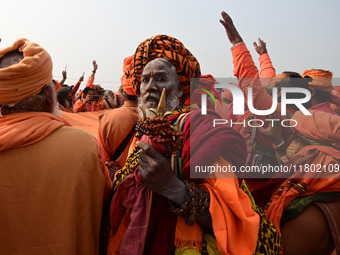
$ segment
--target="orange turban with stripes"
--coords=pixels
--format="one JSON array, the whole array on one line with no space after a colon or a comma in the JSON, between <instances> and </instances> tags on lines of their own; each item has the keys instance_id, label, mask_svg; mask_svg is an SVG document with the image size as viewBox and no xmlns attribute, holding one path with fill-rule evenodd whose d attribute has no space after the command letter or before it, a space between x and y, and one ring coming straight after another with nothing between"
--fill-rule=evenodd
<instances>
[{"instance_id":1,"label":"orange turban with stripes","mask_svg":"<svg viewBox=\"0 0 340 255\"><path fill-rule=\"evenodd\" d=\"M18 63L5 68L0 69L0 104L9 104L16 103L28 97L38 94L45 85L52 83L52 60L49 54L41 46L26 39L17 39L12 46L0 50L0 59L7 53L17 50L23 53L23 59Z\"/></svg>"},{"instance_id":2,"label":"orange turban with stripes","mask_svg":"<svg viewBox=\"0 0 340 255\"><path fill-rule=\"evenodd\" d=\"M131 79L130 81L129 75L129 71L131 66L131 62L134 58L134 55L133 55L124 59L123 69L123 73L124 73L122 77L121 78L121 83L123 87L123 90L129 95L136 96L136 93L132 86Z\"/></svg>"},{"instance_id":3,"label":"orange turban with stripes","mask_svg":"<svg viewBox=\"0 0 340 255\"><path fill-rule=\"evenodd\" d=\"M137 95L139 95L139 90L141 82L141 75L143 70L147 63L157 58L164 58L174 65L180 82L183 87L184 91L183 99L189 98L190 92L190 78L199 78L201 73L199 63L195 57L191 53L180 41L172 37L165 35L158 35L147 39L138 45L134 58L131 63L131 67L129 73L129 78L130 76L132 86Z\"/></svg>"},{"instance_id":4,"label":"orange turban with stripes","mask_svg":"<svg viewBox=\"0 0 340 255\"><path fill-rule=\"evenodd\" d=\"M334 88L333 89L332 82L332 73L328 71L313 69L309 70L305 70L303 74L302 73L302 77L308 76L312 78L313 78L313 80L309 82L309 87L312 89L322 90L326 92L331 93Z\"/></svg>"}]
</instances>

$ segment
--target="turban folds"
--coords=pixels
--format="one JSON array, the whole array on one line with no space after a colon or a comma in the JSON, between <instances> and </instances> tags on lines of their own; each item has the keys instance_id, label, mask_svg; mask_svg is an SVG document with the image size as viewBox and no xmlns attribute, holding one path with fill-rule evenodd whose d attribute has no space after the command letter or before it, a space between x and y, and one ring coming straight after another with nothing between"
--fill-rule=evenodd
<instances>
[{"instance_id":1,"label":"turban folds","mask_svg":"<svg viewBox=\"0 0 340 255\"><path fill-rule=\"evenodd\" d=\"M122 77L121 78L121 83L123 87L123 90L129 95L136 96L136 93L132 86L131 80L129 77L129 71L131 66L131 62L134 58L134 55L133 55L124 59L123 69L123 73L124 73Z\"/></svg>"},{"instance_id":2,"label":"turban folds","mask_svg":"<svg viewBox=\"0 0 340 255\"><path fill-rule=\"evenodd\" d=\"M44 86L52 83L52 60L49 54L41 46L26 39L17 39L13 45L0 50L0 59L7 53L17 50L23 53L23 59L18 63L5 68L0 69L0 104L9 104L16 103L28 97L38 94Z\"/></svg>"},{"instance_id":3,"label":"turban folds","mask_svg":"<svg viewBox=\"0 0 340 255\"><path fill-rule=\"evenodd\" d=\"M167 60L175 66L178 77L184 91L183 100L190 96L190 78L200 78L200 65L196 58L184 46L180 41L172 37L165 35L156 35L158 36L151 37L140 43L136 50L134 58L131 63L131 67L129 73L129 78L130 76L132 86L137 95L139 95L139 90L141 82L141 78L142 72L147 63L157 58L163 58Z\"/></svg>"},{"instance_id":4,"label":"turban folds","mask_svg":"<svg viewBox=\"0 0 340 255\"><path fill-rule=\"evenodd\" d=\"M311 89L315 89L322 90L326 92L331 93L334 88L333 89L332 82L332 73L328 71L311 69L312 70L305 70L303 74L302 73L302 77L308 76L312 78L313 78L313 80L309 82L309 86Z\"/></svg>"}]
</instances>

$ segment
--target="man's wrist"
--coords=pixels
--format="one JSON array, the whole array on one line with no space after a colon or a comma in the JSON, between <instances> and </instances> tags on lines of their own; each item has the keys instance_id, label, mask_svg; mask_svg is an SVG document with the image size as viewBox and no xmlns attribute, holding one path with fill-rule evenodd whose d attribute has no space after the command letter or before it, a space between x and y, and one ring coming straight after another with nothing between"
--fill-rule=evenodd
<instances>
[{"instance_id":1,"label":"man's wrist","mask_svg":"<svg viewBox=\"0 0 340 255\"><path fill-rule=\"evenodd\" d=\"M259 53L260 56L264 54L267 54L267 50L264 50L260 52Z\"/></svg>"}]
</instances>

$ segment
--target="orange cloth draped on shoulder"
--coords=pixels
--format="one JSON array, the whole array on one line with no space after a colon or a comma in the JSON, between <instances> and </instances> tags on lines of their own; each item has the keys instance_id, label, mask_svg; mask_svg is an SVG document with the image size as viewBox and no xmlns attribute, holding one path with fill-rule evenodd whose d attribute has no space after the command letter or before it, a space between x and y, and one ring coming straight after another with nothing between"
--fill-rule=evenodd
<instances>
[{"instance_id":1,"label":"orange cloth draped on shoulder","mask_svg":"<svg viewBox=\"0 0 340 255\"><path fill-rule=\"evenodd\" d=\"M257 243L260 219L258 214L252 210L252 206L248 196L239 187L238 179L234 176L227 178L225 174L221 176L214 176L217 178L207 178L198 186L209 192L210 198L210 204L209 211L211 215L214 234L216 239L217 248L221 254L254 254ZM178 217L175 236L175 246L182 249L186 245L192 248L193 243L197 245L197 240L201 240L203 235L203 231L197 223L192 227L187 225L182 217ZM215 162L214 166L231 166L231 164L221 157Z\"/></svg>"},{"instance_id":2,"label":"orange cloth draped on shoulder","mask_svg":"<svg viewBox=\"0 0 340 255\"><path fill-rule=\"evenodd\" d=\"M52 60L49 54L41 46L26 39L17 39L12 46L0 50L0 58L10 52L17 50L23 53L24 58L18 63L2 69L0 69L0 104L9 104L16 103L28 97L38 94L45 85L52 83Z\"/></svg>"},{"instance_id":3,"label":"orange cloth draped on shoulder","mask_svg":"<svg viewBox=\"0 0 340 255\"><path fill-rule=\"evenodd\" d=\"M190 78L199 78L201 74L199 62L197 60L185 46L177 39L166 35L158 35L149 38L139 44L134 55L134 59L132 61L128 76L130 77L133 88L137 95L139 95L139 89L141 82L141 78L142 72L147 63L157 58L164 58L174 65L180 82L184 90L183 103L190 95Z\"/></svg>"},{"instance_id":4,"label":"orange cloth draped on shoulder","mask_svg":"<svg viewBox=\"0 0 340 255\"><path fill-rule=\"evenodd\" d=\"M93 136L81 130L70 127L67 122L52 114L41 112L25 112L6 115L0 119L0 162L1 176L0 180L2 203L0 211L0 223L2 227L0 234L0 246L3 254L45 254L49 253L66 254L97 254L99 243L99 234L103 203L107 203L111 193L111 184L107 169L103 167L100 148ZM75 148L74 144L80 146L81 150Z\"/></svg>"},{"instance_id":5,"label":"orange cloth draped on shoulder","mask_svg":"<svg viewBox=\"0 0 340 255\"><path fill-rule=\"evenodd\" d=\"M223 254L254 254L257 243L260 219L258 214L252 210L252 206L249 197L239 187L239 183L237 178L219 178L217 175L216 178L210 178L204 179L203 183L199 186L209 192L210 196L210 205L209 209L212 219L212 223L218 249ZM227 161L221 157L215 164L216 165L225 166L232 165Z\"/></svg>"},{"instance_id":6,"label":"orange cloth draped on shoulder","mask_svg":"<svg viewBox=\"0 0 340 255\"><path fill-rule=\"evenodd\" d=\"M122 107L112 110L106 113L99 116L99 139L106 153L107 158L105 159L109 160L113 157L118 147L136 124L138 119L137 104L130 101L126 101ZM132 141L134 136L130 136L132 137L124 150L121 154L115 161L120 167L124 166L128 153L129 147Z\"/></svg>"},{"instance_id":7,"label":"orange cloth draped on shoulder","mask_svg":"<svg viewBox=\"0 0 340 255\"><path fill-rule=\"evenodd\" d=\"M53 114L44 112L24 112L22 113L16 113L8 115L3 116L0 120L0 151L4 151L8 149L19 148L27 146L35 143L42 140L54 131L64 125L71 126L68 122L61 118Z\"/></svg>"},{"instance_id":8,"label":"orange cloth draped on shoulder","mask_svg":"<svg viewBox=\"0 0 340 255\"><path fill-rule=\"evenodd\" d=\"M282 194L273 194L271 203L265 213L268 219L275 225L277 229L280 229L280 222L283 211L292 200L301 195L308 195L316 193L329 192L336 192L340 191L340 177L338 172L334 171L323 171L325 169L327 170L330 165L337 165L340 158L340 117L336 115L319 111L310 111L312 115L304 115L299 111L294 114L292 118L296 120L298 124L295 128L300 133L309 138L317 141L330 143L334 146L310 145L304 147L293 156L286 164L300 165L301 164L310 166L312 165L316 166L320 165L322 167L322 172L311 172L297 173L291 178L298 181L300 185L305 186L301 194L301 189L293 185L291 179L285 180L282 185L283 189Z\"/></svg>"}]
</instances>

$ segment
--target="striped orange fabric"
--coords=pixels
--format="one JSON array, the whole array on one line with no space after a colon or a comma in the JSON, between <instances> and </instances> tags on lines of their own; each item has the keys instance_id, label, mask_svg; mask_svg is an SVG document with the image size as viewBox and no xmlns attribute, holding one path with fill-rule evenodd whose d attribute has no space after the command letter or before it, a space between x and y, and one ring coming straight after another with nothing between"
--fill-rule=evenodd
<instances>
[{"instance_id":1,"label":"striped orange fabric","mask_svg":"<svg viewBox=\"0 0 340 255\"><path fill-rule=\"evenodd\" d=\"M157 58L164 58L174 65L180 82L184 90L184 94L183 98L184 100L190 96L190 78L199 78L201 74L199 62L197 60L185 46L177 39L166 35L156 35L158 36L151 37L140 43L136 50L134 58L131 63L131 67L129 71L129 77L130 77L132 86L137 95L139 95L139 90L141 82L141 78L142 72L147 63Z\"/></svg>"}]
</instances>

